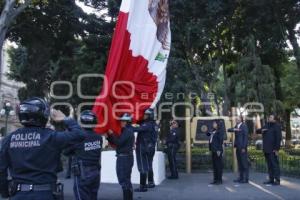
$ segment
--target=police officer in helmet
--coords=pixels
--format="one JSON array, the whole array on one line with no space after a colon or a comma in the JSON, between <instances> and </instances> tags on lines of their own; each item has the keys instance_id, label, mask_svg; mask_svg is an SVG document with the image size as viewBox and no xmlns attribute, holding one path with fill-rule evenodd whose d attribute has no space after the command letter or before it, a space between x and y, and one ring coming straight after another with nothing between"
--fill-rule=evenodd
<instances>
[{"instance_id":1,"label":"police officer in helmet","mask_svg":"<svg viewBox=\"0 0 300 200\"><path fill-rule=\"evenodd\" d=\"M133 127L131 126L132 118L129 114L125 114L120 118L121 128L121 135L118 137L114 134L112 130L109 130L108 133L107 140L112 144L116 145L116 151L117 157L116 170L119 183L122 187L123 191L123 200L131 200L133 199L133 195L131 179L132 168L134 163L133 151L135 138L134 136Z\"/></svg>"},{"instance_id":2,"label":"police officer in helmet","mask_svg":"<svg viewBox=\"0 0 300 200\"><path fill-rule=\"evenodd\" d=\"M138 169L140 173L140 187L135 190L137 192L145 192L147 191L147 187L150 188L155 188L154 179L153 169L152 165L155 152L155 148L157 139L157 130L156 124L154 120L154 110L150 108L144 112L144 114L143 121L141 122L139 127L134 127L134 131L138 133L136 145L136 155L137 159ZM147 174L148 176L148 185L146 184L147 180Z\"/></svg>"},{"instance_id":3,"label":"police officer in helmet","mask_svg":"<svg viewBox=\"0 0 300 200\"><path fill-rule=\"evenodd\" d=\"M86 110L81 113L80 118L81 126L84 130L86 136L85 140L78 144L72 146L65 151L65 155L69 156L73 156L72 167L72 171L74 175L74 188L73 188L76 200L97 200L97 195L100 184L101 153L102 145L102 136L95 133L93 130L97 124L97 118L95 114L90 110Z\"/></svg>"},{"instance_id":4,"label":"police officer in helmet","mask_svg":"<svg viewBox=\"0 0 300 200\"><path fill-rule=\"evenodd\" d=\"M56 110L52 110L51 117L54 122L63 122L69 131L59 132L46 128L45 129L50 113L48 104L42 99L38 98L32 98L20 103L19 118L23 127L13 132L3 140L2 147L0 153L0 194L6 199L9 195L11 200L54 200L59 198L53 194L58 190L56 186L57 178L56 174L58 167L62 150L72 143L80 142L84 139L84 135L80 127L75 120L67 117L60 111ZM7 172L9 169L12 180L8 187Z\"/></svg>"}]
</instances>

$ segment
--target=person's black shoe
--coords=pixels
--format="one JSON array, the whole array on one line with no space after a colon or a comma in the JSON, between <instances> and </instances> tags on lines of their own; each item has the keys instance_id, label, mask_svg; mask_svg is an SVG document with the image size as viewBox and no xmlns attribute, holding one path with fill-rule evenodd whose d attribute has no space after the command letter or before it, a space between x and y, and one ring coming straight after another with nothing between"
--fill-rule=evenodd
<instances>
[{"instance_id":1,"label":"person's black shoe","mask_svg":"<svg viewBox=\"0 0 300 200\"><path fill-rule=\"evenodd\" d=\"M215 185L222 185L222 181L217 181Z\"/></svg>"},{"instance_id":2,"label":"person's black shoe","mask_svg":"<svg viewBox=\"0 0 300 200\"><path fill-rule=\"evenodd\" d=\"M248 184L250 182L247 180L242 180L240 181L239 182L239 183L244 184Z\"/></svg>"},{"instance_id":3,"label":"person's black shoe","mask_svg":"<svg viewBox=\"0 0 300 200\"><path fill-rule=\"evenodd\" d=\"M214 181L210 183L210 185L214 185L218 182L215 180Z\"/></svg>"},{"instance_id":4,"label":"person's black shoe","mask_svg":"<svg viewBox=\"0 0 300 200\"><path fill-rule=\"evenodd\" d=\"M72 176L69 175L65 176L65 179L70 179L71 177Z\"/></svg>"},{"instance_id":5,"label":"person's black shoe","mask_svg":"<svg viewBox=\"0 0 300 200\"><path fill-rule=\"evenodd\" d=\"M241 180L242 182L242 179L240 178L236 179L232 182L239 183L240 183Z\"/></svg>"},{"instance_id":6,"label":"person's black shoe","mask_svg":"<svg viewBox=\"0 0 300 200\"><path fill-rule=\"evenodd\" d=\"M275 181L271 184L274 186L279 186L280 185L280 181Z\"/></svg>"},{"instance_id":7,"label":"person's black shoe","mask_svg":"<svg viewBox=\"0 0 300 200\"><path fill-rule=\"evenodd\" d=\"M271 180L263 182L264 185L271 185L275 182L273 181L269 181Z\"/></svg>"},{"instance_id":8,"label":"person's black shoe","mask_svg":"<svg viewBox=\"0 0 300 200\"><path fill-rule=\"evenodd\" d=\"M153 182L149 182L151 183L148 183L147 188L155 188L155 184Z\"/></svg>"},{"instance_id":9,"label":"person's black shoe","mask_svg":"<svg viewBox=\"0 0 300 200\"><path fill-rule=\"evenodd\" d=\"M178 175L177 177L175 176L170 176L166 178L173 180L174 180L178 179Z\"/></svg>"},{"instance_id":10,"label":"person's black shoe","mask_svg":"<svg viewBox=\"0 0 300 200\"><path fill-rule=\"evenodd\" d=\"M134 190L134 192L147 192L148 191L146 187L147 186L140 186L140 187Z\"/></svg>"}]
</instances>

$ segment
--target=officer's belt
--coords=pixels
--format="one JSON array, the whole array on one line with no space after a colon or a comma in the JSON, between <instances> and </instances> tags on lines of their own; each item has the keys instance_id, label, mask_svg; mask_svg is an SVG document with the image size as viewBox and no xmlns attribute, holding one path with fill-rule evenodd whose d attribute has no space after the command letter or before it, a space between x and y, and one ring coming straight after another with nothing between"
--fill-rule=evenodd
<instances>
[{"instance_id":1,"label":"officer's belt","mask_svg":"<svg viewBox=\"0 0 300 200\"><path fill-rule=\"evenodd\" d=\"M133 153L119 153L115 156L119 157L118 156L122 157L123 156L133 156Z\"/></svg>"},{"instance_id":2,"label":"officer's belt","mask_svg":"<svg viewBox=\"0 0 300 200\"><path fill-rule=\"evenodd\" d=\"M51 191L53 190L53 186L52 184L36 185L22 184L18 184L17 187L17 191L20 192L38 191Z\"/></svg>"}]
</instances>

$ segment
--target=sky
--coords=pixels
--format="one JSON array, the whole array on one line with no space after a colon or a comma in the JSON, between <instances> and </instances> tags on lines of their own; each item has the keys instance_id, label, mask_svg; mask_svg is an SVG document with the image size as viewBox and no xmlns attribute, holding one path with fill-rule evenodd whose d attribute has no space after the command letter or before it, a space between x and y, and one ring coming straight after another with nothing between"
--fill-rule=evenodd
<instances>
[{"instance_id":1,"label":"sky","mask_svg":"<svg viewBox=\"0 0 300 200\"><path fill-rule=\"evenodd\" d=\"M78 2L80 1L76 0L76 4L83 9L83 11L89 14L93 14L100 15L96 13L100 12L98 11L97 10L92 8L88 6L84 6L86 5L82 2Z\"/></svg>"},{"instance_id":2,"label":"sky","mask_svg":"<svg viewBox=\"0 0 300 200\"><path fill-rule=\"evenodd\" d=\"M91 14L92 14L92 13L97 15L97 13L98 12L97 10L87 6L85 6L83 2L79 2L78 0L76 2L76 4L82 8L86 13ZM290 42L288 40L287 42L289 49L292 49L292 46ZM299 30L300 28L300 24L298 24L298 27L297 25L296 30ZM298 42L300 46L300 37L298 37ZM99 14L98 15L101 14L100 12Z\"/></svg>"}]
</instances>

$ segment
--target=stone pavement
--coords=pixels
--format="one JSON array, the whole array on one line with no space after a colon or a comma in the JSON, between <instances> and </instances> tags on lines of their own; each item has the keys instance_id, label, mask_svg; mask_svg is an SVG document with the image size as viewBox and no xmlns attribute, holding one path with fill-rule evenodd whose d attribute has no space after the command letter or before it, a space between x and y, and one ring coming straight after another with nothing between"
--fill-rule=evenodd
<instances>
[{"instance_id":1,"label":"stone pavement","mask_svg":"<svg viewBox=\"0 0 300 200\"><path fill-rule=\"evenodd\" d=\"M203 174L193 174L189 175L185 174L181 174L180 179L176 181L174 180L166 180L159 186L146 193L134 193L134 200L300 200L300 179L296 179L283 177L281 186L265 186L261 183L266 180L266 174L254 173L250 173L251 180L249 184L240 185L233 183L233 179L237 176L231 173L226 173L224 176L224 184L220 186L214 186L208 185L212 178L212 174L207 173ZM102 184L99 193L99 200L121 200L122 198L121 187L116 184ZM65 192L66 196L65 200L73 200L72 190L73 184L73 180L65 180Z\"/></svg>"}]
</instances>

